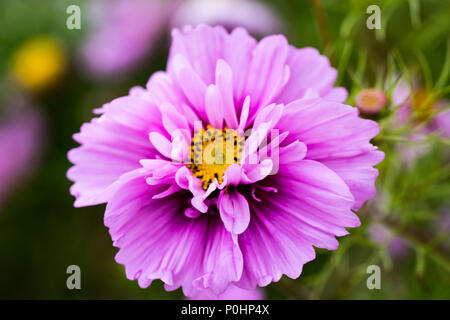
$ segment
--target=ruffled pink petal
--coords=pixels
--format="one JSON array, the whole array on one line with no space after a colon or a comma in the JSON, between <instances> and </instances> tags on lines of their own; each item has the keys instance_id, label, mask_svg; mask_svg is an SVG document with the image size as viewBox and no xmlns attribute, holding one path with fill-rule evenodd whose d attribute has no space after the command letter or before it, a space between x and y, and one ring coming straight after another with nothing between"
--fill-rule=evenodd
<instances>
[{"instance_id":1,"label":"ruffled pink petal","mask_svg":"<svg viewBox=\"0 0 450 320\"><path fill-rule=\"evenodd\" d=\"M176 163L170 161L159 159L145 159L140 161L140 163L144 169L148 172L148 176L145 180L147 184L152 185L174 185L180 188L176 183L175 177L182 164Z\"/></svg>"},{"instance_id":2,"label":"ruffled pink petal","mask_svg":"<svg viewBox=\"0 0 450 320\"><path fill-rule=\"evenodd\" d=\"M277 95L286 82L289 76L289 68L285 65L288 54L288 44L286 38L280 35L264 37L257 45L253 51L252 59L250 63L244 94L251 97L251 113L257 112L258 108L263 107L272 102L273 98Z\"/></svg>"},{"instance_id":3,"label":"ruffled pink petal","mask_svg":"<svg viewBox=\"0 0 450 320\"><path fill-rule=\"evenodd\" d=\"M217 86L213 85L209 85L206 91L205 102L206 112L209 122L214 128L218 129L222 129L222 126L224 118L224 105L221 94Z\"/></svg>"},{"instance_id":4,"label":"ruffled pink petal","mask_svg":"<svg viewBox=\"0 0 450 320\"><path fill-rule=\"evenodd\" d=\"M105 192L106 188L115 181L123 174L139 167L139 160L154 157L157 153L156 149L152 146L148 139L149 131L164 132L158 119L158 109L151 103L135 96L129 96L116 99L102 108L103 112L101 116L82 126L80 133L74 135L74 139L82 145L68 152L68 158L74 165L67 173L68 178L74 182L70 193L76 197L75 206L85 206L107 202L111 195Z\"/></svg>"},{"instance_id":5,"label":"ruffled pink petal","mask_svg":"<svg viewBox=\"0 0 450 320\"><path fill-rule=\"evenodd\" d=\"M224 181L227 185L231 185L236 186L240 183L242 174L242 168L240 165L236 164L231 164L226 170L224 174Z\"/></svg>"},{"instance_id":6,"label":"ruffled pink petal","mask_svg":"<svg viewBox=\"0 0 450 320\"><path fill-rule=\"evenodd\" d=\"M202 119L207 120L205 109L205 97L207 86L207 84L193 68L185 57L180 54L178 54L172 59L173 71L172 77L180 88L193 110L195 110Z\"/></svg>"},{"instance_id":7,"label":"ruffled pink petal","mask_svg":"<svg viewBox=\"0 0 450 320\"><path fill-rule=\"evenodd\" d=\"M274 103L259 109L257 113L255 114L255 118L253 124L253 126L257 128L263 123L270 123L270 129L274 128L277 124L282 115L284 107L283 105L278 105Z\"/></svg>"},{"instance_id":8,"label":"ruffled pink petal","mask_svg":"<svg viewBox=\"0 0 450 320\"><path fill-rule=\"evenodd\" d=\"M163 135L157 132L151 132L149 135L149 139L151 143L156 149L159 153L167 158L171 159L172 146L171 142Z\"/></svg>"},{"instance_id":9,"label":"ruffled pink petal","mask_svg":"<svg viewBox=\"0 0 450 320\"><path fill-rule=\"evenodd\" d=\"M222 58L223 52L224 39L228 35L224 28L220 27L211 27L204 25L200 25L194 28L188 26L180 30L175 28L172 32L172 42L170 54L168 62L168 69L170 74L174 66L174 58L178 55L185 57L192 65L193 70L207 86L214 82L217 59Z\"/></svg>"},{"instance_id":10,"label":"ruffled pink petal","mask_svg":"<svg viewBox=\"0 0 450 320\"><path fill-rule=\"evenodd\" d=\"M247 96L244 100L242 105L239 123L239 125L237 129L238 134L243 135L244 135L244 132L247 125L247 121L249 117L250 107L250 100L251 102L250 96Z\"/></svg>"},{"instance_id":11,"label":"ruffled pink petal","mask_svg":"<svg viewBox=\"0 0 450 320\"><path fill-rule=\"evenodd\" d=\"M223 106L223 116L226 123L229 128L234 129L238 128L237 116L233 96L233 84L232 71L230 66L223 60L219 59L217 63L216 70L216 85L220 92L222 98Z\"/></svg>"},{"instance_id":12,"label":"ruffled pink petal","mask_svg":"<svg viewBox=\"0 0 450 320\"><path fill-rule=\"evenodd\" d=\"M224 59L230 67L232 72L233 90L233 95L238 108L242 103L245 97L244 93L251 62L253 55L253 51L257 44L256 40L248 34L246 30L242 28L235 28L228 37L225 38L224 52L223 53Z\"/></svg>"},{"instance_id":13,"label":"ruffled pink petal","mask_svg":"<svg viewBox=\"0 0 450 320\"><path fill-rule=\"evenodd\" d=\"M186 133L186 140L190 141L190 130L189 125L187 121L177 110L172 104L168 103L162 103L159 108L162 115L162 121L164 128L169 135L173 137L179 133L179 132Z\"/></svg>"},{"instance_id":14,"label":"ruffled pink petal","mask_svg":"<svg viewBox=\"0 0 450 320\"><path fill-rule=\"evenodd\" d=\"M271 126L270 121L265 123L261 123L258 127L254 127L251 132L250 136L246 139L244 148L241 161L242 163L247 164L245 163L256 164L257 162L257 156L256 152L259 148L262 142L266 140L268 132Z\"/></svg>"},{"instance_id":15,"label":"ruffled pink petal","mask_svg":"<svg viewBox=\"0 0 450 320\"><path fill-rule=\"evenodd\" d=\"M216 216L207 218L210 222L208 226L207 241L202 249L204 254L202 263L204 275L194 280L194 285L201 290L208 290L214 294L219 295L225 291L230 282L238 281L241 277L243 268L243 256L241 251L237 242L237 238L226 230L221 221L218 221Z\"/></svg>"},{"instance_id":16,"label":"ruffled pink petal","mask_svg":"<svg viewBox=\"0 0 450 320\"><path fill-rule=\"evenodd\" d=\"M153 74L150 78L146 86L147 90L146 92L149 99L157 105L161 105L164 103L169 103L175 107L179 113L183 114L190 125L194 124L195 121L199 121L199 119L193 108L189 106L189 101L184 95L182 91L168 73L160 71Z\"/></svg>"},{"instance_id":17,"label":"ruffled pink petal","mask_svg":"<svg viewBox=\"0 0 450 320\"><path fill-rule=\"evenodd\" d=\"M259 160L259 164L263 165L262 164L266 159L270 159L271 172L267 173L272 175L278 172L280 157L280 146L290 133L287 131L283 132L280 134L278 129L274 129L276 130L271 130L270 138L270 142L264 146L259 148L258 152ZM296 150L297 151L294 156L297 160L303 159L306 153L306 145L302 144L304 148ZM246 171L250 171L253 169L248 169L248 164L244 163L244 167ZM262 177L255 181L261 180L263 178L263 174L259 176ZM265 170L262 166L261 170ZM269 165L269 163L266 164Z\"/></svg>"},{"instance_id":18,"label":"ruffled pink petal","mask_svg":"<svg viewBox=\"0 0 450 320\"><path fill-rule=\"evenodd\" d=\"M226 229L230 232L234 234L240 234L244 232L248 226L250 219L250 212L248 203L244 196L234 189L235 190L230 190L222 191L219 196L217 205L220 213L220 215Z\"/></svg>"},{"instance_id":19,"label":"ruffled pink petal","mask_svg":"<svg viewBox=\"0 0 450 320\"><path fill-rule=\"evenodd\" d=\"M282 164L287 164L298 161L304 159L307 153L307 148L305 144L297 140L286 146L284 146L280 148L279 157L279 163Z\"/></svg>"},{"instance_id":20,"label":"ruffled pink petal","mask_svg":"<svg viewBox=\"0 0 450 320\"><path fill-rule=\"evenodd\" d=\"M342 179L330 169L316 161L302 160L283 165L278 174L267 179L267 185L278 187L277 193L267 193L259 187L255 192L262 201L250 201L250 206L252 213L251 221L246 231L239 236L239 243L244 256L244 272L238 286L248 289L278 281L283 274L296 279L301 273L303 264L315 258L313 246L334 250L339 245L335 237L347 234L345 227L354 227L359 225L359 220L350 210L354 202L352 194Z\"/></svg>"},{"instance_id":21,"label":"ruffled pink petal","mask_svg":"<svg viewBox=\"0 0 450 320\"><path fill-rule=\"evenodd\" d=\"M327 93L323 96L324 99L342 103L347 99L348 95L348 93L346 89L342 87L336 87L338 88L333 88Z\"/></svg>"},{"instance_id":22,"label":"ruffled pink petal","mask_svg":"<svg viewBox=\"0 0 450 320\"><path fill-rule=\"evenodd\" d=\"M347 95L345 89L341 88L337 91L333 91L333 85L336 79L337 71L331 66L327 57L323 56L314 48L306 48L298 49L289 45L289 54L286 63L290 69L290 77L288 82L284 87L282 91L277 98L277 103L288 103L303 97L308 89L314 89L323 97L339 102L343 102Z\"/></svg>"},{"instance_id":23,"label":"ruffled pink petal","mask_svg":"<svg viewBox=\"0 0 450 320\"><path fill-rule=\"evenodd\" d=\"M193 219L183 214L188 207L187 199L180 193L173 193L162 199L151 196L163 192L168 184L149 185L146 181L151 176L159 171L157 162L149 162L145 168L133 171L123 176L115 183L119 186L107 206L105 216L105 225L110 228L110 233L116 247L121 248L116 256L116 261L125 266L126 274L130 280L138 280L140 287L146 287L155 279L161 279L170 290L182 286L185 294L190 297L199 290L208 290L217 295L223 292L231 281L236 281L240 278L242 271L242 254L236 241L230 233L226 231L218 216L203 215Z\"/></svg>"},{"instance_id":24,"label":"ruffled pink petal","mask_svg":"<svg viewBox=\"0 0 450 320\"><path fill-rule=\"evenodd\" d=\"M189 130L178 130L174 135L172 141L171 160L178 162L184 162L190 160L190 154L191 136Z\"/></svg>"},{"instance_id":25,"label":"ruffled pink petal","mask_svg":"<svg viewBox=\"0 0 450 320\"><path fill-rule=\"evenodd\" d=\"M298 100L291 103L287 106L279 123L279 127L290 132L287 140L297 139L306 144L308 150L306 158L320 161L336 171L350 187L356 199L354 209L359 208L364 201L373 196L375 191L374 184L377 174L377 170L371 167L383 159L383 153L377 150L369 141L380 131L377 123L370 120L359 118L357 109L352 107L329 101L317 99Z\"/></svg>"},{"instance_id":26,"label":"ruffled pink petal","mask_svg":"<svg viewBox=\"0 0 450 320\"><path fill-rule=\"evenodd\" d=\"M349 187L356 200L352 209L357 210L365 201L374 196L376 192L375 185L375 181L378 175L378 170L372 167L384 159L384 153L380 151L371 151L357 156L338 159L322 160L321 162L329 167L341 177Z\"/></svg>"},{"instance_id":27,"label":"ruffled pink petal","mask_svg":"<svg viewBox=\"0 0 450 320\"><path fill-rule=\"evenodd\" d=\"M212 193L219 188L219 184L216 178L208 187L206 191L202 188L200 189L196 186L194 190L192 191L193 195L193 197L191 201L192 206L203 213L207 212L209 208L205 201L208 197ZM201 181L199 179L195 178L197 181Z\"/></svg>"},{"instance_id":28,"label":"ruffled pink petal","mask_svg":"<svg viewBox=\"0 0 450 320\"><path fill-rule=\"evenodd\" d=\"M292 278L296 278L300 275L303 264L315 258L314 250L311 245L302 241L300 236L294 234L296 231L294 226L289 225L290 221L280 220L276 220L278 215L266 210L263 211L255 210L252 205L252 217L248 228L243 234L239 236L239 242L244 258L244 270L238 285L245 289L253 289L256 285L261 286L265 286L272 282L277 282L284 273ZM264 215L270 213L270 217Z\"/></svg>"},{"instance_id":29,"label":"ruffled pink petal","mask_svg":"<svg viewBox=\"0 0 450 320\"><path fill-rule=\"evenodd\" d=\"M202 247L201 240L205 240L203 235L205 224L184 216L183 211L186 203L176 194L164 199L152 199L151 194L161 192L162 186L148 186L142 176L137 176L127 181L123 181L123 185L108 204L105 215L105 225L110 228L110 233L116 247L120 248L116 258L117 263L124 264L127 277L131 280L138 280L140 287L147 287L153 279L160 279L171 286L184 285L191 287L195 269L199 270L199 260L201 256L196 253L196 248ZM189 264L191 269L183 271L183 267ZM179 242L181 238L183 242Z\"/></svg>"},{"instance_id":30,"label":"ruffled pink petal","mask_svg":"<svg viewBox=\"0 0 450 320\"><path fill-rule=\"evenodd\" d=\"M200 180L195 178L192 174L192 173L187 167L183 166L177 171L177 172L175 176L176 183L183 189L190 190L194 196L195 195L201 192L199 191L202 190L202 185Z\"/></svg>"},{"instance_id":31,"label":"ruffled pink petal","mask_svg":"<svg viewBox=\"0 0 450 320\"><path fill-rule=\"evenodd\" d=\"M249 164L244 164L244 169L242 173L241 179L241 183L246 184L251 184L256 182L262 180L272 173L273 167L274 165L272 159L265 159L253 165Z\"/></svg>"}]
</instances>

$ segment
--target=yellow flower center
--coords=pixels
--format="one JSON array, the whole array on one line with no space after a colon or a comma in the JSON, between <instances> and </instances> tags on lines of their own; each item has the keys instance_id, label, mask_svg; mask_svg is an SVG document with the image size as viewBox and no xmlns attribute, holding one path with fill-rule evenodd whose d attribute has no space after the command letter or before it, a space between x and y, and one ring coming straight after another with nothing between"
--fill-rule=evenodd
<instances>
[{"instance_id":1,"label":"yellow flower center","mask_svg":"<svg viewBox=\"0 0 450 320\"><path fill-rule=\"evenodd\" d=\"M239 135L237 131L226 127L222 130L213 128L209 124L206 130L202 129L194 134L191 146L191 162L187 166L193 173L193 175L201 180L203 184L203 189L207 189L216 178L219 184L223 182L223 176L227 168L234 163L240 163L245 143L245 138Z\"/></svg>"}]
</instances>

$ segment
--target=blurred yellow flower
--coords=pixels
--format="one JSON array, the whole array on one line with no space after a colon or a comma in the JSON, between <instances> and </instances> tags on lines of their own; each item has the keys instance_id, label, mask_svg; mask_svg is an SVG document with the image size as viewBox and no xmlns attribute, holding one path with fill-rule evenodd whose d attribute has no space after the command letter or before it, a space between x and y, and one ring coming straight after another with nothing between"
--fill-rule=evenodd
<instances>
[{"instance_id":1,"label":"blurred yellow flower","mask_svg":"<svg viewBox=\"0 0 450 320\"><path fill-rule=\"evenodd\" d=\"M53 84L59 77L62 73L65 65L66 59L64 52L58 42L47 36L38 36L28 40L21 45L13 54L11 62L11 71L19 83L29 89L34 90L41 90Z\"/></svg>"}]
</instances>

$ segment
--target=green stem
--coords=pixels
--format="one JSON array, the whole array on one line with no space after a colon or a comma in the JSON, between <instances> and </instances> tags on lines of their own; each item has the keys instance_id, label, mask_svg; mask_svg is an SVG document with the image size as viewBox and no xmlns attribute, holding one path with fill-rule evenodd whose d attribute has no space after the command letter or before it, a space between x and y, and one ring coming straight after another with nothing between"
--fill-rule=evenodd
<instances>
[{"instance_id":1,"label":"green stem","mask_svg":"<svg viewBox=\"0 0 450 320\"><path fill-rule=\"evenodd\" d=\"M320 2L320 0L310 0L310 2L314 12L315 18L317 22L319 29L320 34L325 51L326 50L331 46L330 36L328 27L324 11L322 6Z\"/></svg>"}]
</instances>

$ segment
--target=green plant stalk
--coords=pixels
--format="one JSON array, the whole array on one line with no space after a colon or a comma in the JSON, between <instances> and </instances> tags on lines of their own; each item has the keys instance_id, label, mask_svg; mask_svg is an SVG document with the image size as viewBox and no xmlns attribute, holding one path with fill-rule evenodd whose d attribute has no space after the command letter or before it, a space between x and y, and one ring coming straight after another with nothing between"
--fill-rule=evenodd
<instances>
[{"instance_id":1,"label":"green plant stalk","mask_svg":"<svg viewBox=\"0 0 450 320\"><path fill-rule=\"evenodd\" d=\"M325 15L322 5L319 0L310 0L311 5L313 9L314 15L317 22L320 34L321 39L325 50L327 50L331 45L331 40L329 31L328 26Z\"/></svg>"}]
</instances>

